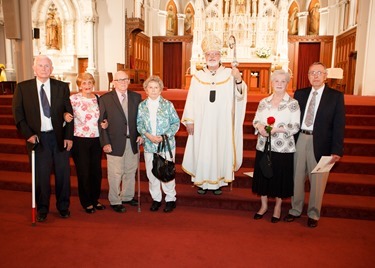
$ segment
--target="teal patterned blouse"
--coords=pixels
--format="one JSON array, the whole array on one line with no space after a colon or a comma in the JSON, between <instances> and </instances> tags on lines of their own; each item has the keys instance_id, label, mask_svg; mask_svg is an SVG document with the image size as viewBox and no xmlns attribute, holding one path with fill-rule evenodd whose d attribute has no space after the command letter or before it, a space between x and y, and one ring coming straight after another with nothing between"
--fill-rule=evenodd
<instances>
[{"instance_id":1,"label":"teal patterned blouse","mask_svg":"<svg viewBox=\"0 0 375 268\"><path fill-rule=\"evenodd\" d=\"M156 135L167 135L171 148L174 149L176 145L175 139L175 135L180 127L180 120L172 102L169 101L160 96L158 108L156 118ZM157 144L152 143L145 135L147 133L152 133L152 131L150 119L150 115L148 107L148 98L139 104L138 108L137 125L137 130L141 135L145 142L144 145L144 152L150 153L157 152Z\"/></svg>"}]
</instances>

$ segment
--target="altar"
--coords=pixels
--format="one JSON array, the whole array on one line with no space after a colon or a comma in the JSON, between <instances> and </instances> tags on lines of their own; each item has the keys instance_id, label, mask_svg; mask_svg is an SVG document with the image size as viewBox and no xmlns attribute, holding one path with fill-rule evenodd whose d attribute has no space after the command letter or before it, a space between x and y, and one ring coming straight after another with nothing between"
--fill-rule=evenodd
<instances>
[{"instance_id":1,"label":"altar","mask_svg":"<svg viewBox=\"0 0 375 268\"><path fill-rule=\"evenodd\" d=\"M266 62L262 63L257 61L256 63L240 63L238 68L242 74L242 78L246 83L248 87L248 94L255 93L260 93L267 94L271 92L270 83L271 68L272 64ZM189 89L190 84L191 80L192 74L188 73L185 75L186 83L185 89ZM223 63L223 65L229 68L231 67L231 63Z\"/></svg>"}]
</instances>

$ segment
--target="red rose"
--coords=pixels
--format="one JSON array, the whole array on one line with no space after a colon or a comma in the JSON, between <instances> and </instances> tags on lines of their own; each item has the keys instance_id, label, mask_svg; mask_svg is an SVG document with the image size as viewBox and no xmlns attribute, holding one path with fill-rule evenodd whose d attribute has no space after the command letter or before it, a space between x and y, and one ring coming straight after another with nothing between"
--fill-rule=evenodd
<instances>
[{"instance_id":1,"label":"red rose","mask_svg":"<svg viewBox=\"0 0 375 268\"><path fill-rule=\"evenodd\" d=\"M267 120L267 124L269 125L273 125L275 122L275 118L273 117L268 117Z\"/></svg>"}]
</instances>

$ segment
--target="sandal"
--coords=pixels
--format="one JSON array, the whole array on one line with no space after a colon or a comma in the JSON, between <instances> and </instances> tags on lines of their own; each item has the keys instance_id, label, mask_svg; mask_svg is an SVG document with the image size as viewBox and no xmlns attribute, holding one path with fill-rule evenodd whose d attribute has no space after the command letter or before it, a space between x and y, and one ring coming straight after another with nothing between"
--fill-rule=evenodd
<instances>
[{"instance_id":1,"label":"sandal","mask_svg":"<svg viewBox=\"0 0 375 268\"><path fill-rule=\"evenodd\" d=\"M205 189L199 188L197 192L197 193L202 195L206 194L207 190L208 189Z\"/></svg>"},{"instance_id":2,"label":"sandal","mask_svg":"<svg viewBox=\"0 0 375 268\"><path fill-rule=\"evenodd\" d=\"M220 188L218 189L217 189L213 191L214 195L221 195L222 194L222 190Z\"/></svg>"}]
</instances>

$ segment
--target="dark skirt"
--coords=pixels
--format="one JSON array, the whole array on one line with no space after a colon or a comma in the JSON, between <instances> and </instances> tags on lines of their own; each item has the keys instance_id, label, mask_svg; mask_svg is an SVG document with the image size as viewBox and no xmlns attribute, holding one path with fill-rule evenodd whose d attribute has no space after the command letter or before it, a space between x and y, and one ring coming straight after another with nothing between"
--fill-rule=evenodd
<instances>
[{"instance_id":1,"label":"dark skirt","mask_svg":"<svg viewBox=\"0 0 375 268\"><path fill-rule=\"evenodd\" d=\"M293 186L294 188L293 177L294 173L293 160L294 153L282 153L272 152L271 156L273 168L273 177L268 179L264 177L260 169L259 162L264 152L256 150L255 164L254 168L254 172L252 186L252 191L257 194L263 196L273 197L286 198L293 196Z\"/></svg>"}]
</instances>

